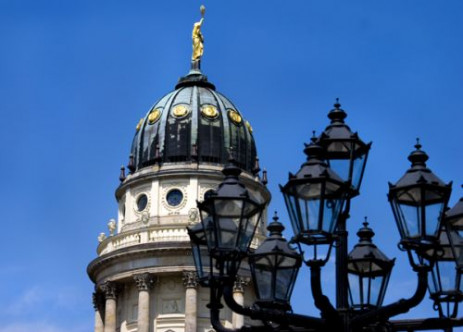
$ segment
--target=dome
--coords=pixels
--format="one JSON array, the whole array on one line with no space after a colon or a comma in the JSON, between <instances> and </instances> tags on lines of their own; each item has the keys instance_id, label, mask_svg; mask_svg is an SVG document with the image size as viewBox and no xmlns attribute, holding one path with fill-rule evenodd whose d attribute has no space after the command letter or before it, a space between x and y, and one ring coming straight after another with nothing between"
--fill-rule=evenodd
<instances>
[{"instance_id":1,"label":"dome","mask_svg":"<svg viewBox=\"0 0 463 332\"><path fill-rule=\"evenodd\" d=\"M251 126L243 117L235 105L226 97L215 90L215 86L197 69L193 68L187 76L181 78L173 91L161 98L138 123L132 145L129 168L133 172L145 167L156 164L197 162L201 164L226 164L230 156L230 150L238 166L251 173L259 172L256 166L256 149Z\"/></svg>"}]
</instances>

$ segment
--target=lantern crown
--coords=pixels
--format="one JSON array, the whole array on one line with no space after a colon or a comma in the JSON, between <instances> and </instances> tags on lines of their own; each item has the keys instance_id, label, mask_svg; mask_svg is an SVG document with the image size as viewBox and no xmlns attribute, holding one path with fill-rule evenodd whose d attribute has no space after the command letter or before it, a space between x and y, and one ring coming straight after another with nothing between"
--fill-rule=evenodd
<instances>
[{"instance_id":1,"label":"lantern crown","mask_svg":"<svg viewBox=\"0 0 463 332\"><path fill-rule=\"evenodd\" d=\"M349 254L349 269L354 270L358 269L358 261L369 261L373 262L369 268L371 273L380 270L385 270L389 272L394 264L395 259L390 259L380 250L377 247L372 240L375 234L373 230L369 227L369 223L365 220L362 229L361 227L357 233L359 238L359 242L355 245L353 250ZM355 263L355 267L351 265Z\"/></svg>"},{"instance_id":2,"label":"lantern crown","mask_svg":"<svg viewBox=\"0 0 463 332\"><path fill-rule=\"evenodd\" d=\"M411 167L407 170L403 177L394 185L391 187L407 187L411 185L420 184L426 184L440 186L444 187L452 185L450 184L452 183L446 184L427 167L426 162L429 158L429 157L425 151L421 150L422 146L419 142L419 138L414 150L409 154L408 159L411 163Z\"/></svg>"}]
</instances>

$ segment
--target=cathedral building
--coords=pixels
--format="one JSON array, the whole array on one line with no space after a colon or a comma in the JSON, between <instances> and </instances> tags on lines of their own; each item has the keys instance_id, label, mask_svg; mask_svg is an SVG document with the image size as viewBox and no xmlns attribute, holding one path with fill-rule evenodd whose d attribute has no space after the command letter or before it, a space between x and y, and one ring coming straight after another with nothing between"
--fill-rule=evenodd
<instances>
[{"instance_id":1,"label":"cathedral building","mask_svg":"<svg viewBox=\"0 0 463 332\"><path fill-rule=\"evenodd\" d=\"M264 202L270 200L270 194L265 185L265 173L261 175L251 126L233 102L217 91L215 87L200 70L200 63L203 50L201 28L203 17L193 28L193 52L190 72L179 80L174 90L161 97L138 123L131 147L127 169L121 167L120 184L115 192L118 208L117 220L111 220L108 225L109 233L101 233L98 238L97 257L88 266L88 275L94 284L95 332L179 332L212 331L207 304L209 300L209 290L198 285L187 228L200 222L196 201L201 201L223 181L222 170L232 154L235 164L242 169L240 178L250 192ZM244 266L240 277L235 283L234 296L238 303L253 303L254 293L248 272ZM224 314L222 318L224 326L237 328L244 324L245 318L224 309ZM257 247L264 237L265 225L260 225L257 236L253 239L253 246Z\"/></svg>"}]
</instances>

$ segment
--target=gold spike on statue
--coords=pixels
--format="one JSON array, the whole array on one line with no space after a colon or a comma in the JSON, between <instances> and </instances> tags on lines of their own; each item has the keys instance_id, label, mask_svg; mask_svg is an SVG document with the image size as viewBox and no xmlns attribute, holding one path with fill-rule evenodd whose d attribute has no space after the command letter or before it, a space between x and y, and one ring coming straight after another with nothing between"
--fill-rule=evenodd
<instances>
[{"instance_id":1,"label":"gold spike on statue","mask_svg":"<svg viewBox=\"0 0 463 332\"><path fill-rule=\"evenodd\" d=\"M201 32L201 27L204 20L205 9L205 5L201 5L200 9L201 15L202 16L199 22L194 23L192 34L193 47L192 60L193 61L199 61L201 58L203 54L203 48L204 50L203 44L204 40L203 36Z\"/></svg>"}]
</instances>

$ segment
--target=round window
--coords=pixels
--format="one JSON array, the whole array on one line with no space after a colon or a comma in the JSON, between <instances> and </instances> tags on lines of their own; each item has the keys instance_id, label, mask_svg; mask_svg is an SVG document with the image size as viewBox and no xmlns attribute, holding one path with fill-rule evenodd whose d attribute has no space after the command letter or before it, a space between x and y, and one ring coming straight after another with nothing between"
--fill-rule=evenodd
<instances>
[{"instance_id":1,"label":"round window","mask_svg":"<svg viewBox=\"0 0 463 332\"><path fill-rule=\"evenodd\" d=\"M141 212L142 211L147 207L148 201L148 197L144 194L143 194L139 196L137 200L137 210Z\"/></svg>"},{"instance_id":2,"label":"round window","mask_svg":"<svg viewBox=\"0 0 463 332\"><path fill-rule=\"evenodd\" d=\"M167 203L171 206L179 206L183 199L183 192L178 189L173 189L168 192L166 197Z\"/></svg>"}]
</instances>

